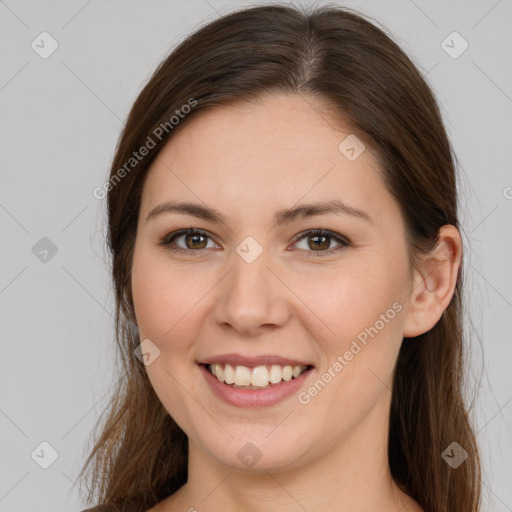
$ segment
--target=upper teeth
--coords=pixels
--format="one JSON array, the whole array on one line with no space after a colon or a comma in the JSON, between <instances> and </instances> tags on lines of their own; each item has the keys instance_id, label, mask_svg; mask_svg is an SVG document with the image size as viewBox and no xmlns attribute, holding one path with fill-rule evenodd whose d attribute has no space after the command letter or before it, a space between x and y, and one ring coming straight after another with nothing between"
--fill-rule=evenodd
<instances>
[{"instance_id":1,"label":"upper teeth","mask_svg":"<svg viewBox=\"0 0 512 512\"><path fill-rule=\"evenodd\" d=\"M293 378L298 376L307 369L307 366L292 366L288 365L284 366L276 365L268 366L259 366L251 368L239 365L235 366L228 364L210 364L209 368L212 374L219 380L228 384L233 384L237 386L248 386L263 387L281 382L281 380L289 381Z\"/></svg>"}]
</instances>

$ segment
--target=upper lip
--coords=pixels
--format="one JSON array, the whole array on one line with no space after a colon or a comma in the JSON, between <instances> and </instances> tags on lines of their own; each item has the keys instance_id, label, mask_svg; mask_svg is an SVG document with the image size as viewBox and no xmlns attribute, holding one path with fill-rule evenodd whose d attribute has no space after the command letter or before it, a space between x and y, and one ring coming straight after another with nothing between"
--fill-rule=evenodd
<instances>
[{"instance_id":1,"label":"upper lip","mask_svg":"<svg viewBox=\"0 0 512 512\"><path fill-rule=\"evenodd\" d=\"M221 364L225 363L234 366L238 365L250 367L278 365L285 366L289 365L292 366L314 366L309 363L276 355L245 356L241 354L231 353L229 354L221 354L207 358L199 363L202 364Z\"/></svg>"}]
</instances>

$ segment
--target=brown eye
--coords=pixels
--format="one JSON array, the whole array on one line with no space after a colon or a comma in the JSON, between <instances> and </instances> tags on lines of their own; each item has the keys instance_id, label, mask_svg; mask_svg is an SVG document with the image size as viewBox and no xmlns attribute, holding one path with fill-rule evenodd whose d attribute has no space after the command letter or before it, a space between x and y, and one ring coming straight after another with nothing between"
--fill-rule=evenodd
<instances>
[{"instance_id":1,"label":"brown eye","mask_svg":"<svg viewBox=\"0 0 512 512\"><path fill-rule=\"evenodd\" d=\"M295 246L307 239L306 247L299 247L299 249L304 250L312 255L317 256L329 255L341 249L350 245L348 239L336 233L325 230L318 229L308 231L301 234L296 240ZM191 228L192 229L182 230L169 235L159 243L166 246L174 252L191 253L200 253L204 249L213 248L217 247L210 235L203 231ZM332 248L331 245L333 242L339 246ZM213 245L208 246L209 240Z\"/></svg>"},{"instance_id":2,"label":"brown eye","mask_svg":"<svg viewBox=\"0 0 512 512\"><path fill-rule=\"evenodd\" d=\"M188 229L176 232L169 235L161 242L161 245L168 246L170 250L177 252L199 252L203 249L211 248L215 246L215 245L208 247L208 242L212 238L205 232L194 229Z\"/></svg>"},{"instance_id":3,"label":"brown eye","mask_svg":"<svg viewBox=\"0 0 512 512\"><path fill-rule=\"evenodd\" d=\"M308 241L308 246L312 249L329 249L330 243L331 242L330 237L323 235L316 235L312 237L308 237L308 240L314 242L310 243Z\"/></svg>"},{"instance_id":4,"label":"brown eye","mask_svg":"<svg viewBox=\"0 0 512 512\"><path fill-rule=\"evenodd\" d=\"M187 234L183 235L185 240L185 243L189 249L200 249L205 248L205 241L206 237L201 234L197 234L193 233L195 234Z\"/></svg>"},{"instance_id":5,"label":"brown eye","mask_svg":"<svg viewBox=\"0 0 512 512\"><path fill-rule=\"evenodd\" d=\"M298 245L299 241L301 243L306 239L306 247L297 247L300 249L313 254L309 255L319 256L328 255L350 245L350 242L344 237L336 233L320 229L318 230L311 230L300 234L294 245ZM331 248L332 242L337 243L338 247Z\"/></svg>"}]
</instances>

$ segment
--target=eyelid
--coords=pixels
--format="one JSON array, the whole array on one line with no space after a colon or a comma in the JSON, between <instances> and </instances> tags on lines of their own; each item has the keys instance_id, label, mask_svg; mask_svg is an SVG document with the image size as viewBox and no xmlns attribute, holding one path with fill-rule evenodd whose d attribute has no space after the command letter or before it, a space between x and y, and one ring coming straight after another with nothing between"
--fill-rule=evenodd
<instances>
[{"instance_id":1,"label":"eyelid","mask_svg":"<svg viewBox=\"0 0 512 512\"><path fill-rule=\"evenodd\" d=\"M338 233L322 228L315 228L302 231L295 236L293 240L292 245L305 238L315 236L326 236L337 242L340 246L322 251L306 251L310 257L329 255L340 250L340 249L351 245L350 239ZM164 237L158 245L168 246L174 252L189 253L202 253L205 248L196 250L192 249L186 249L179 247L171 247L171 243L177 238L187 235L192 235L196 234L204 236L208 238L218 245L214 236L205 230L191 227L178 230L171 233Z\"/></svg>"},{"instance_id":2,"label":"eyelid","mask_svg":"<svg viewBox=\"0 0 512 512\"><path fill-rule=\"evenodd\" d=\"M319 228L305 230L298 234L294 239L293 245L305 238L315 236L326 236L337 242L339 245L336 247L327 250L321 251L306 251L309 257L324 256L330 255L335 252L337 252L342 248L350 246L351 244L350 240L346 237L338 233L331 231L327 229Z\"/></svg>"},{"instance_id":3,"label":"eyelid","mask_svg":"<svg viewBox=\"0 0 512 512\"><path fill-rule=\"evenodd\" d=\"M218 245L216 241L214 236L205 230L191 227L190 228L186 228L175 231L165 236L158 245L170 246L175 239L185 235L193 235L195 234L204 236L208 238ZM171 249L179 252L181 251L186 252L200 252L205 249L200 250L186 249L180 247Z\"/></svg>"}]
</instances>

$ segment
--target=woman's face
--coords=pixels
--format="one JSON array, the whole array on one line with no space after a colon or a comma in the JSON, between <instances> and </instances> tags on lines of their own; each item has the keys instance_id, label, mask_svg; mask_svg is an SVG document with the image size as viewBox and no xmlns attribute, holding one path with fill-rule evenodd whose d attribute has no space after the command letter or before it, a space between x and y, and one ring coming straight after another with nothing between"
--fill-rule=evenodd
<instances>
[{"instance_id":1,"label":"woman's face","mask_svg":"<svg viewBox=\"0 0 512 512\"><path fill-rule=\"evenodd\" d=\"M168 142L151 167L143 189L132 271L132 290L137 321L144 349L149 353L146 370L161 403L189 437L191 449L205 460L241 469L274 470L298 467L322 457L333 456L341 445L357 454L375 439L385 455L393 369L403 336L411 285L403 221L397 204L384 185L375 157L347 131L339 131L311 97L273 96L249 103L218 107L199 113ZM255 389L237 388L209 374L206 363L219 363L219 377ZM182 233L192 227L199 233ZM337 202L339 207L324 208Z\"/></svg>"}]
</instances>

